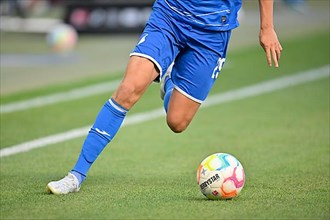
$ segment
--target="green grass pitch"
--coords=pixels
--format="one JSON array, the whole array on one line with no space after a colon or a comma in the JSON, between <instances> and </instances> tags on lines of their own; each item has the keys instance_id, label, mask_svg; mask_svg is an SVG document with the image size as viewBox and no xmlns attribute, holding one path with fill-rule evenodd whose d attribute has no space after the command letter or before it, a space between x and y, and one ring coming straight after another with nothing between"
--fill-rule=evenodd
<instances>
[{"instance_id":1,"label":"green grass pitch","mask_svg":"<svg viewBox=\"0 0 330 220\"><path fill-rule=\"evenodd\" d=\"M48 182L63 177L73 166L78 156L84 138L79 138L23 153L1 158L0 175L1 190L0 219L330 219L330 211L329 86L329 77L319 80L258 96L201 109L187 131L181 134L174 134L167 128L164 118L160 118L139 124L123 127L113 141L105 150L93 166L79 193L62 196L56 196L45 193L45 187ZM254 47L229 53L227 62L211 94L220 93L267 80L329 65L329 32L324 32L282 42L284 49L281 61L281 66L278 70L268 69L262 50ZM99 109L110 94L101 95L18 112L1 114L1 148L7 147L34 139L88 125L92 123ZM205 157L216 152L227 152L237 157L244 166L246 175L246 184L238 197L227 201L209 201L200 192L196 182L196 171L199 164ZM151 86L143 98L132 110L129 115L161 107L162 103L159 97L159 84ZM24 98L39 96L55 91L65 90L68 85L60 86L5 97L1 97L1 104L8 103ZM78 87L88 81L70 85Z\"/></svg>"}]
</instances>

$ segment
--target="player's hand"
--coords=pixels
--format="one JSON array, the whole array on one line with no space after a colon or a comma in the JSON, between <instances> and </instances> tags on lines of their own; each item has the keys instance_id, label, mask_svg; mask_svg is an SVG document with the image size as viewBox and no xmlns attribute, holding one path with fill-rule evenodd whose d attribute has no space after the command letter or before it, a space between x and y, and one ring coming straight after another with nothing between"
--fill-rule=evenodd
<instances>
[{"instance_id":1,"label":"player's hand","mask_svg":"<svg viewBox=\"0 0 330 220\"><path fill-rule=\"evenodd\" d=\"M260 31L259 38L260 44L263 48L266 54L267 61L269 66L271 67L272 66L272 62L274 62L275 67L279 67L279 61L282 49L282 47L278 39L275 30L272 28L268 28L270 29L261 29Z\"/></svg>"}]
</instances>

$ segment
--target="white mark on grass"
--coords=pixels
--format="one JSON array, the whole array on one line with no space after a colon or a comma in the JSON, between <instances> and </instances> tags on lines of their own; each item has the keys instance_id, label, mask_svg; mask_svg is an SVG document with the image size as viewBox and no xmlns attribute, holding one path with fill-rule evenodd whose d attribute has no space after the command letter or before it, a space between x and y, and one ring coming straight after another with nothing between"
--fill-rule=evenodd
<instances>
[{"instance_id":1,"label":"white mark on grass","mask_svg":"<svg viewBox=\"0 0 330 220\"><path fill-rule=\"evenodd\" d=\"M32 109L30 108L40 107L52 104L83 98L95 95L113 91L116 89L120 82L120 80L110 82L97 84L92 86L88 86L77 89L73 89L67 92L56 93L56 94L44 96L39 97L27 100L6 104L0 106L0 113L8 113L15 112L23 110Z\"/></svg>"},{"instance_id":2,"label":"white mark on grass","mask_svg":"<svg viewBox=\"0 0 330 220\"><path fill-rule=\"evenodd\" d=\"M329 65L316 69L302 72L297 74L279 78L252 85L215 95L209 96L207 100L202 105L203 108L223 103L247 98L283 89L293 86L317 80L322 78L329 77ZM54 144L80 137L85 136L91 126L84 127L75 129L61 133L30 141L9 147L0 150L0 157L4 157L24 152ZM148 121L161 117L165 115L163 108L159 108L154 110L129 116L127 116L122 126L126 126Z\"/></svg>"}]
</instances>

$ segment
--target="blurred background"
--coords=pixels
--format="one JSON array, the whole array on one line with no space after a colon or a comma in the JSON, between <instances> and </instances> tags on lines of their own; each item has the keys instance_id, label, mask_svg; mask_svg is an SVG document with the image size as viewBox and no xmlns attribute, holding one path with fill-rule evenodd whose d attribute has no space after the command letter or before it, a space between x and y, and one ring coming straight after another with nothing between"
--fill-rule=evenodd
<instances>
[{"instance_id":1,"label":"blurred background","mask_svg":"<svg viewBox=\"0 0 330 220\"><path fill-rule=\"evenodd\" d=\"M149 16L154 1L146 0L41 0L0 0L0 59L1 95L8 95L33 89L95 77L116 74L122 74L125 69L129 54L133 48ZM275 5L275 24L280 40L287 39L321 30L329 30L329 0L321 0L305 1L301 0L276 0ZM233 32L229 51L240 48L258 45L259 17L257 1L249 0L243 2L243 7L239 17L241 26ZM70 26L62 26L58 28L62 23ZM283 55L285 58L285 49Z\"/></svg>"}]
</instances>

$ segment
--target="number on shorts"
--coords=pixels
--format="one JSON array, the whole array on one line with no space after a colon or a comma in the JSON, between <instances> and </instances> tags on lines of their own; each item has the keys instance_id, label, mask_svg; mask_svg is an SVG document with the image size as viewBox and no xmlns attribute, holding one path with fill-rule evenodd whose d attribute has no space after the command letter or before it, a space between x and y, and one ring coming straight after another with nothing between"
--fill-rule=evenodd
<instances>
[{"instance_id":1,"label":"number on shorts","mask_svg":"<svg viewBox=\"0 0 330 220\"><path fill-rule=\"evenodd\" d=\"M218 63L217 61L217 65L214 69L212 74L212 78L215 79L217 78L225 62L225 58L219 58Z\"/></svg>"}]
</instances>

